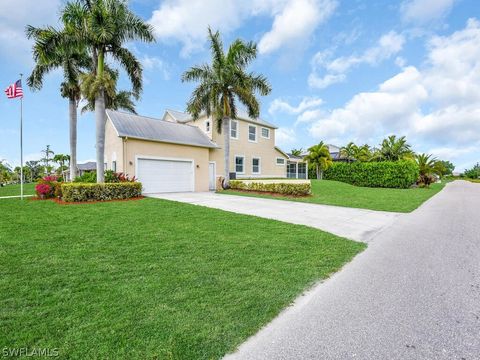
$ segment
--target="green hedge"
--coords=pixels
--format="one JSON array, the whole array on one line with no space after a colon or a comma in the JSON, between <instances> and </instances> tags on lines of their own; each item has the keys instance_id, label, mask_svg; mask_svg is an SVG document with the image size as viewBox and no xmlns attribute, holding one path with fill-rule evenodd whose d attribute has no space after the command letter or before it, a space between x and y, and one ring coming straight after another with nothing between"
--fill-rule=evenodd
<instances>
[{"instance_id":1,"label":"green hedge","mask_svg":"<svg viewBox=\"0 0 480 360\"><path fill-rule=\"evenodd\" d=\"M250 181L246 182L239 180L231 180L230 185L231 189L251 191L268 192L276 193L285 195L302 196L311 194L311 186L310 182L306 183L293 183L288 181L281 183L272 183L254 182Z\"/></svg>"},{"instance_id":2,"label":"green hedge","mask_svg":"<svg viewBox=\"0 0 480 360\"><path fill-rule=\"evenodd\" d=\"M369 187L396 188L408 188L414 184L418 178L419 174L418 166L412 161L398 161L394 162L359 162L349 163L337 162L324 172L324 179L344 182L358 186Z\"/></svg>"},{"instance_id":3,"label":"green hedge","mask_svg":"<svg viewBox=\"0 0 480 360\"><path fill-rule=\"evenodd\" d=\"M124 199L134 198L141 196L142 188L142 184L138 182L124 182L120 183L72 183L62 184L63 200L67 202L101 201Z\"/></svg>"}]
</instances>

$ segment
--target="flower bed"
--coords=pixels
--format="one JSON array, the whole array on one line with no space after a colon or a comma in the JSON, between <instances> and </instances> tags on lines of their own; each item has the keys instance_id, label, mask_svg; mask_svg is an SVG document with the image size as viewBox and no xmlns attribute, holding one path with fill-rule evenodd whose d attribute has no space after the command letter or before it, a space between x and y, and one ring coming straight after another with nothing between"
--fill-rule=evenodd
<instances>
[{"instance_id":1,"label":"flower bed","mask_svg":"<svg viewBox=\"0 0 480 360\"><path fill-rule=\"evenodd\" d=\"M309 180L289 181L277 180L273 181L261 180L256 181L248 180L231 180L230 185L231 189L238 190L247 191L262 192L266 192L274 194L278 194L294 196L305 196L311 194L311 184Z\"/></svg>"},{"instance_id":2,"label":"flower bed","mask_svg":"<svg viewBox=\"0 0 480 360\"><path fill-rule=\"evenodd\" d=\"M56 176L46 176L39 180L38 181L35 187L35 192L38 198L47 199L57 197L61 197L62 195L61 191L62 179Z\"/></svg>"}]
</instances>

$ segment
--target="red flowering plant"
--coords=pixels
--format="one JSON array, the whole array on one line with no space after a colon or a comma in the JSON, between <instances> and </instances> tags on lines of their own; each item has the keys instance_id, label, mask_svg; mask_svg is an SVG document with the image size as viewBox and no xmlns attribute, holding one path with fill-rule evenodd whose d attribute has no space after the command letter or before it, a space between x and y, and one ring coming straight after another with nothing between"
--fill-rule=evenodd
<instances>
[{"instance_id":1,"label":"red flowering plant","mask_svg":"<svg viewBox=\"0 0 480 360\"><path fill-rule=\"evenodd\" d=\"M38 197L43 198L47 198L62 197L61 190L62 179L56 176L46 176L39 180L38 181L36 187L35 185L35 190Z\"/></svg>"},{"instance_id":2,"label":"red flowering plant","mask_svg":"<svg viewBox=\"0 0 480 360\"><path fill-rule=\"evenodd\" d=\"M105 183L112 183L131 182L135 182L138 180L134 177L130 178L127 174L122 173L118 173L111 170L107 170L106 172L105 170Z\"/></svg>"}]
</instances>

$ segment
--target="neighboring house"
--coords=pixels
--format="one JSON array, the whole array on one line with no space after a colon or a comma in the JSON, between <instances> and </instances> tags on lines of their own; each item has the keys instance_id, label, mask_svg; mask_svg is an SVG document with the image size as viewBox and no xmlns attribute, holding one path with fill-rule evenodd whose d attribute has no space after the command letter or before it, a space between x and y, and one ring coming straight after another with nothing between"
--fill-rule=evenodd
<instances>
[{"instance_id":1,"label":"neighboring house","mask_svg":"<svg viewBox=\"0 0 480 360\"><path fill-rule=\"evenodd\" d=\"M143 184L145 193L165 192L206 191L215 189L218 177L224 175L223 138L224 134L218 134L212 119L202 116L194 122L188 114L171 110L166 111L162 120L115 111L107 110L105 153L106 168L136 176ZM232 121L230 137L230 168L237 178L264 177L287 177L288 155L275 147L275 126L265 121L249 119L245 114L239 114L237 119Z\"/></svg>"},{"instance_id":2,"label":"neighboring house","mask_svg":"<svg viewBox=\"0 0 480 360\"><path fill-rule=\"evenodd\" d=\"M342 155L341 154L341 148L337 146L331 144L327 144L331 156L333 161L345 162L348 161L348 158Z\"/></svg>"},{"instance_id":3,"label":"neighboring house","mask_svg":"<svg viewBox=\"0 0 480 360\"><path fill-rule=\"evenodd\" d=\"M92 172L96 171L96 162L88 162L81 164L77 164L77 176L81 176L86 173L88 172ZM69 169L65 171L65 177L67 181L70 181L70 171Z\"/></svg>"}]
</instances>

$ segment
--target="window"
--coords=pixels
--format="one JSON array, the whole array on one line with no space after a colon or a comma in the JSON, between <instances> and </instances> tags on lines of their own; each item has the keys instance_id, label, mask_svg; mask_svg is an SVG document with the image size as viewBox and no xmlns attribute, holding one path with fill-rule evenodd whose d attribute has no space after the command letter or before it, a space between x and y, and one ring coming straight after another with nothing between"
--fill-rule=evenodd
<instances>
[{"instance_id":1,"label":"window","mask_svg":"<svg viewBox=\"0 0 480 360\"><path fill-rule=\"evenodd\" d=\"M285 163L285 159L283 158L277 157L276 160L276 164L279 165L284 165Z\"/></svg>"},{"instance_id":2,"label":"window","mask_svg":"<svg viewBox=\"0 0 480 360\"><path fill-rule=\"evenodd\" d=\"M256 142L257 140L257 136L256 132L257 130L256 126L250 125L249 124L248 131L249 141Z\"/></svg>"},{"instance_id":3,"label":"window","mask_svg":"<svg viewBox=\"0 0 480 360\"><path fill-rule=\"evenodd\" d=\"M287 178L297 178L297 164L293 162L289 162L287 165Z\"/></svg>"},{"instance_id":4,"label":"window","mask_svg":"<svg viewBox=\"0 0 480 360\"><path fill-rule=\"evenodd\" d=\"M261 136L264 138L269 139L270 137L270 129L266 128L262 128L261 131Z\"/></svg>"},{"instance_id":5,"label":"window","mask_svg":"<svg viewBox=\"0 0 480 360\"><path fill-rule=\"evenodd\" d=\"M259 174L260 172L260 158L252 158L252 173L255 174Z\"/></svg>"},{"instance_id":6,"label":"window","mask_svg":"<svg viewBox=\"0 0 480 360\"><path fill-rule=\"evenodd\" d=\"M231 125L230 123L231 128L230 133L231 131L230 137L234 139L238 139L238 121L232 120L231 121Z\"/></svg>"},{"instance_id":7,"label":"window","mask_svg":"<svg viewBox=\"0 0 480 360\"><path fill-rule=\"evenodd\" d=\"M116 162L117 161L112 161L112 169L115 173L117 171Z\"/></svg>"},{"instance_id":8,"label":"window","mask_svg":"<svg viewBox=\"0 0 480 360\"><path fill-rule=\"evenodd\" d=\"M236 156L235 159L235 169L236 173L243 174L244 172L244 157L242 156Z\"/></svg>"},{"instance_id":9,"label":"window","mask_svg":"<svg viewBox=\"0 0 480 360\"><path fill-rule=\"evenodd\" d=\"M210 121L207 120L205 124L207 134L208 133L210 132Z\"/></svg>"}]
</instances>

